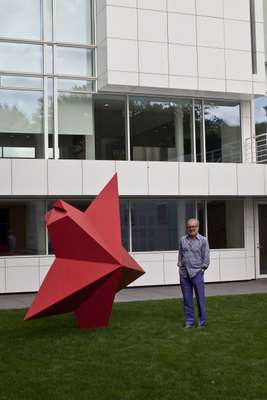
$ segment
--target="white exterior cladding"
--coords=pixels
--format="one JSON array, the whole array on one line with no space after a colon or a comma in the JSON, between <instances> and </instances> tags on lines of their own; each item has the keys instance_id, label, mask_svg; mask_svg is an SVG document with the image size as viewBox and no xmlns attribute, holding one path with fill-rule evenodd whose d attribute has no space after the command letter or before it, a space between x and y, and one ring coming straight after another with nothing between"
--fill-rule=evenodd
<instances>
[{"instance_id":1,"label":"white exterior cladding","mask_svg":"<svg viewBox=\"0 0 267 400\"><path fill-rule=\"evenodd\" d=\"M98 58L98 90L128 92L187 94L195 96L211 96L227 98L247 98L251 95L265 95L264 44L264 34L262 0L255 0L257 68L257 74L252 74L250 14L250 0L102 0L97 2L97 36Z\"/></svg>"},{"instance_id":2,"label":"white exterior cladding","mask_svg":"<svg viewBox=\"0 0 267 400\"><path fill-rule=\"evenodd\" d=\"M252 75L249 0L96 0L97 62L98 92L158 94L165 96L193 96L199 98L241 100L242 139L243 160L245 160L245 140L254 134L253 107L253 96L265 94L264 44L262 0L255 0L256 10L257 54L258 73ZM128 198L170 197L219 198L244 198L244 249L211 250L211 266L206 273L206 282L212 282L253 279L257 276L256 257L254 201L267 198L267 165L247 164L155 162L135 161L39 160L0 159L0 198L45 198L72 197L83 198L95 196L117 171L119 182L119 194ZM37 291L54 258L49 256L0 257L0 293ZM179 282L176 264L177 260L177 251L163 252L141 252L132 254L145 270L146 274L134 282L132 286L175 284Z\"/></svg>"},{"instance_id":3,"label":"white exterior cladding","mask_svg":"<svg viewBox=\"0 0 267 400\"><path fill-rule=\"evenodd\" d=\"M211 250L211 265L206 274L206 282L255 279L255 251L253 205L253 197L262 197L267 196L267 165L239 164L218 164L143 162L115 161L81 161L59 160L0 160L1 182L1 195L16 198L22 196L36 197L57 196L95 196L107 182L114 173L118 173L120 195L137 197L152 196L189 196L202 197L215 196L232 197L245 197L245 249ZM53 260L52 256L26 256L22 257L0 257L0 293L37 291ZM133 253L134 257L144 268L147 273L131 286L175 284L179 281L176 264L177 260L177 251L168 252L145 252Z\"/></svg>"}]
</instances>

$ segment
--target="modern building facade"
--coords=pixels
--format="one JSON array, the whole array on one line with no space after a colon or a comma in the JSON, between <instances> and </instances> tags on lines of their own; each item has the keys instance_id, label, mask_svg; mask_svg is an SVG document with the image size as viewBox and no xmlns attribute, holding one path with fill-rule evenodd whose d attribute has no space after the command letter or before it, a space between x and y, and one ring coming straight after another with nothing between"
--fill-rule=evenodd
<instances>
[{"instance_id":1,"label":"modern building facade","mask_svg":"<svg viewBox=\"0 0 267 400\"><path fill-rule=\"evenodd\" d=\"M267 1L259 0L28 0L2 0L0 14L0 293L37 291L54 258L42 217L56 198L61 198L83 210L114 174L118 172L123 243L147 272L132 285L136 286L174 284L179 282L176 264L178 240L184 234L187 217L199 217L201 233L208 236L211 249L211 265L206 274L206 281L211 282L254 279L267 276L267 124L267 106L265 70L267 41Z\"/></svg>"}]
</instances>

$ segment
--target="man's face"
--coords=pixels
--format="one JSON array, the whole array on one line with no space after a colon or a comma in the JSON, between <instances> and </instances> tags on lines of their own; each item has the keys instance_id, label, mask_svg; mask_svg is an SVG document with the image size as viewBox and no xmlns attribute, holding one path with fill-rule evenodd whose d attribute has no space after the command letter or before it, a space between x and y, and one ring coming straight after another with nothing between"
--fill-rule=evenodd
<instances>
[{"instance_id":1,"label":"man's face","mask_svg":"<svg viewBox=\"0 0 267 400\"><path fill-rule=\"evenodd\" d=\"M197 223L197 221L192 220L187 223L187 227L188 235L191 237L195 237L198 233L199 227Z\"/></svg>"}]
</instances>

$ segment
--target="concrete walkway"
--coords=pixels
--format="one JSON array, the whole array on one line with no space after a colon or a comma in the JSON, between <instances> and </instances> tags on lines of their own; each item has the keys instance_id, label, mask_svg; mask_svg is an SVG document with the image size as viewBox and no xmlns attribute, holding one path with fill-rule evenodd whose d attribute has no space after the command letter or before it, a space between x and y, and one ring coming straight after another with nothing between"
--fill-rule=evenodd
<instances>
[{"instance_id":1,"label":"concrete walkway","mask_svg":"<svg viewBox=\"0 0 267 400\"><path fill-rule=\"evenodd\" d=\"M141 301L146 300L156 300L178 298L182 297L180 286L160 286L152 287L128 288L121 291L116 295L115 301L118 302ZM242 294L267 293L267 279L258 279L258 280L234 282L218 283L206 283L206 295L209 296L235 295ZM35 293L29 293L25 294L4 294L0 295L0 309L4 310L13 309L28 308L32 302L35 295Z\"/></svg>"}]
</instances>

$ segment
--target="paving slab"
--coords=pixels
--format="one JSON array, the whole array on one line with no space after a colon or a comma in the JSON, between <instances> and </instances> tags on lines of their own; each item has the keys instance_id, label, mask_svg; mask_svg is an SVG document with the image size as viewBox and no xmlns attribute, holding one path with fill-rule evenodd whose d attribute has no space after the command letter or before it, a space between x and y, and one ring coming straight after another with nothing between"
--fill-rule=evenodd
<instances>
[{"instance_id":1,"label":"paving slab","mask_svg":"<svg viewBox=\"0 0 267 400\"><path fill-rule=\"evenodd\" d=\"M137 287L132 287L121 290L115 297L115 302L145 301L146 300L157 300L179 298L183 296L179 285L172 285L170 286ZM206 296L238 295L245 294L267 293L267 278L265 279L260 279L248 281L229 282L211 283L206 283ZM37 293L17 293L13 294L0 294L0 310L4 310L28 308L32 302L36 294Z\"/></svg>"}]
</instances>

